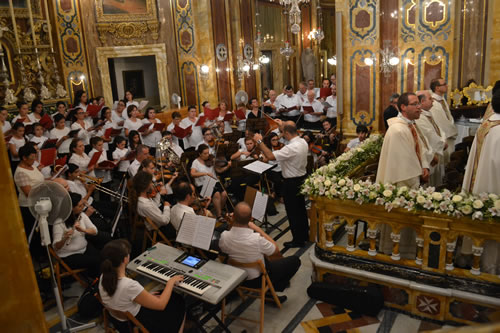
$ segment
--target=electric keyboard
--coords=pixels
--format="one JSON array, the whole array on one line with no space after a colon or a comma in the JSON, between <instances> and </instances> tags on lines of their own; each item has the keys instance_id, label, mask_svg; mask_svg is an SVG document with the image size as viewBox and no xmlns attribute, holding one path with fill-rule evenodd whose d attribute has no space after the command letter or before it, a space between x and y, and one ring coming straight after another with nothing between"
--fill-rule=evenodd
<instances>
[{"instance_id":1,"label":"electric keyboard","mask_svg":"<svg viewBox=\"0 0 500 333\"><path fill-rule=\"evenodd\" d=\"M207 260L187 254L180 250L158 242L157 244L127 264L127 269L162 283L167 283L174 275L181 275L185 278L174 289L191 295L202 300L213 304L217 304L230 292L246 279L247 274L244 270L228 265L211 260Z\"/></svg>"}]
</instances>

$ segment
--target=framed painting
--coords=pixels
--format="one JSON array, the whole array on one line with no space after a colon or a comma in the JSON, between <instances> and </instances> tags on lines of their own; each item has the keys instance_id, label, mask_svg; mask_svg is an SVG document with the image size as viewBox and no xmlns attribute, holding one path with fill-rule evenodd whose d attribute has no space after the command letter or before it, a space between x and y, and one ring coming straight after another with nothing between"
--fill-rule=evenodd
<instances>
[{"instance_id":1,"label":"framed painting","mask_svg":"<svg viewBox=\"0 0 500 333\"><path fill-rule=\"evenodd\" d=\"M96 9L97 23L114 23L126 21L146 21L157 20L156 0L96 0Z\"/></svg>"},{"instance_id":2,"label":"framed painting","mask_svg":"<svg viewBox=\"0 0 500 333\"><path fill-rule=\"evenodd\" d=\"M14 14L16 18L25 18L29 17L28 5L27 1L31 1L31 5L33 17L38 18L42 18L40 0L12 0L14 10ZM0 17L11 17L9 4L9 0L0 0Z\"/></svg>"}]
</instances>

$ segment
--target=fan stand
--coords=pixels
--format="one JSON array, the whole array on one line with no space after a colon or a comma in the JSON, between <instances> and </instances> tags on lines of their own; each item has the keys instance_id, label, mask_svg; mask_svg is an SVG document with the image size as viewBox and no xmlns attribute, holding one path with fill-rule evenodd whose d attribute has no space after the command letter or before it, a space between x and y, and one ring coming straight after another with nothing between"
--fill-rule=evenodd
<instances>
[{"instance_id":1,"label":"fan stand","mask_svg":"<svg viewBox=\"0 0 500 333\"><path fill-rule=\"evenodd\" d=\"M55 298L59 317L61 321L62 330L60 332L64 333L71 332L76 332L84 330L95 327L97 323L90 323L70 328L68 328L68 325L60 295L58 291L58 286L55 277L54 271L54 267L52 262L52 258L50 254L49 247L51 243L50 233L49 232L47 218L48 215L41 215L39 219L35 225L40 224L41 241L42 245L46 248L47 253L50 267L51 285L52 285L53 293Z\"/></svg>"}]
</instances>

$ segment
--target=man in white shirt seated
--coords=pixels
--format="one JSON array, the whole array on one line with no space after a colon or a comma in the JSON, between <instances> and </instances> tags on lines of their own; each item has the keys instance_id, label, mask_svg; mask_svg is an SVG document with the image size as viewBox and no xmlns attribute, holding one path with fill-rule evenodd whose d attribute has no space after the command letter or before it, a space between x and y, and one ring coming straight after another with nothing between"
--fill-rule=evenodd
<instances>
[{"instance_id":1,"label":"man in white shirt seated","mask_svg":"<svg viewBox=\"0 0 500 333\"><path fill-rule=\"evenodd\" d=\"M349 151L351 149L355 148L359 145L367 138L368 132L368 128L364 125L358 125L356 129L356 132L358 136L357 138L350 140L345 150L345 152Z\"/></svg>"},{"instance_id":2,"label":"man in white shirt seated","mask_svg":"<svg viewBox=\"0 0 500 333\"><path fill-rule=\"evenodd\" d=\"M178 231L183 218L184 214L195 214L194 210L191 206L195 199L194 192L191 185L184 181L178 184L173 190L177 203L170 209L171 218L170 222L177 232Z\"/></svg>"},{"instance_id":3,"label":"man in white shirt seated","mask_svg":"<svg viewBox=\"0 0 500 333\"><path fill-rule=\"evenodd\" d=\"M336 127L337 121L337 98L336 93L337 95L337 90L336 85L332 84L331 87L332 95L328 96L325 101L325 103L329 104L331 106L326 108L326 116L328 120L329 120L333 127Z\"/></svg>"},{"instance_id":4,"label":"man in white shirt seated","mask_svg":"<svg viewBox=\"0 0 500 333\"><path fill-rule=\"evenodd\" d=\"M282 97L279 100L280 107L279 111L279 115L284 119L289 120L295 122L299 119L300 113L301 102L299 97L293 92L293 87L289 85L286 88L286 94Z\"/></svg>"},{"instance_id":5,"label":"man in white shirt seated","mask_svg":"<svg viewBox=\"0 0 500 333\"><path fill-rule=\"evenodd\" d=\"M323 107L322 103L316 100L316 95L314 91L310 90L307 93L307 99L302 105L302 111L304 114L304 128L309 129L320 130L321 128L320 116L323 115Z\"/></svg>"},{"instance_id":6,"label":"man in white shirt seated","mask_svg":"<svg viewBox=\"0 0 500 333\"><path fill-rule=\"evenodd\" d=\"M255 225L251 220L252 209L246 202L241 202L236 205L234 212L234 221L231 230L222 232L219 242L219 248L233 260L240 263L250 263L260 260L264 263L275 290L281 292L285 290L289 285L292 278L300 267L301 262L297 256L281 257L279 249L275 241L260 228ZM247 279L242 286L257 288L261 287L261 274L256 268L244 268L248 274ZM269 256L280 256L281 258L270 261L266 257ZM286 296L280 296L280 302L286 301Z\"/></svg>"},{"instance_id":7,"label":"man in white shirt seated","mask_svg":"<svg viewBox=\"0 0 500 333\"><path fill-rule=\"evenodd\" d=\"M130 177L134 177L137 173L140 166L143 160L145 160L148 156L149 152L149 148L146 146L141 144L137 146L136 151L136 156L134 160L130 165L128 169L128 173Z\"/></svg>"}]
</instances>

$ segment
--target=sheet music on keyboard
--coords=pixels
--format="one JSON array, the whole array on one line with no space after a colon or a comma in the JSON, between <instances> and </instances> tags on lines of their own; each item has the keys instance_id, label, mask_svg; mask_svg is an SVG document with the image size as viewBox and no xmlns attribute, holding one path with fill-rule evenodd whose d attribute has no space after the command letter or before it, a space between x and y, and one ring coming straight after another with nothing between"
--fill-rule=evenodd
<instances>
[{"instance_id":1,"label":"sheet music on keyboard","mask_svg":"<svg viewBox=\"0 0 500 333\"><path fill-rule=\"evenodd\" d=\"M209 250L211 241L215 226L216 220L213 218L192 214L188 214L184 213L176 240L177 242L199 248L205 250Z\"/></svg>"}]
</instances>

